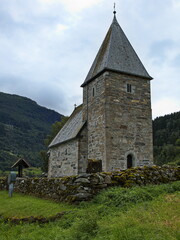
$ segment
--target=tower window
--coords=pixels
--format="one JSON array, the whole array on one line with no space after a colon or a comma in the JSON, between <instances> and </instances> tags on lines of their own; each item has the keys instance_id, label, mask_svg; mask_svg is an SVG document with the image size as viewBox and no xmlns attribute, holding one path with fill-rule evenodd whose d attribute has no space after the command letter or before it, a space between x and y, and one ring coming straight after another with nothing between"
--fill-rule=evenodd
<instances>
[{"instance_id":1,"label":"tower window","mask_svg":"<svg viewBox=\"0 0 180 240\"><path fill-rule=\"evenodd\" d=\"M95 94L95 87L93 87L92 90L92 95L94 98Z\"/></svg>"},{"instance_id":2,"label":"tower window","mask_svg":"<svg viewBox=\"0 0 180 240\"><path fill-rule=\"evenodd\" d=\"M132 88L131 84L127 84L127 92L130 93L132 92Z\"/></svg>"}]
</instances>

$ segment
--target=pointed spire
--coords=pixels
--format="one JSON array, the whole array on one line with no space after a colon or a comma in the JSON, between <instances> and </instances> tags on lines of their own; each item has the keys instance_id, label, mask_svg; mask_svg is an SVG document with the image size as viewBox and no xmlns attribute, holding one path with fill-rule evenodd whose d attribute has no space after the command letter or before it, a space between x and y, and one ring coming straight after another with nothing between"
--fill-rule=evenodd
<instances>
[{"instance_id":1,"label":"pointed spire","mask_svg":"<svg viewBox=\"0 0 180 240\"><path fill-rule=\"evenodd\" d=\"M116 3L114 3L114 10L113 13L115 17L116 15Z\"/></svg>"},{"instance_id":2,"label":"pointed spire","mask_svg":"<svg viewBox=\"0 0 180 240\"><path fill-rule=\"evenodd\" d=\"M135 76L139 76L148 79L153 79L148 73L144 67L138 56L121 28L117 20L115 15L116 11L114 5L114 16L113 21L100 48L95 59L85 80L83 84L81 85L82 87L95 78L100 74L107 70L131 75Z\"/></svg>"},{"instance_id":3,"label":"pointed spire","mask_svg":"<svg viewBox=\"0 0 180 240\"><path fill-rule=\"evenodd\" d=\"M114 13L113 22L117 22L116 15L116 3L114 3L114 7L112 8L114 8L113 15Z\"/></svg>"}]
</instances>

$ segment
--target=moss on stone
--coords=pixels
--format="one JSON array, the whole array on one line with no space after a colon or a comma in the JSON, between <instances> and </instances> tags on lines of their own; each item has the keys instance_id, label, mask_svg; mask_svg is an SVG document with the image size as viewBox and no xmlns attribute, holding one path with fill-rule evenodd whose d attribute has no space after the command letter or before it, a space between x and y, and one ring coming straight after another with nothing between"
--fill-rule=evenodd
<instances>
[{"instance_id":1,"label":"moss on stone","mask_svg":"<svg viewBox=\"0 0 180 240\"><path fill-rule=\"evenodd\" d=\"M71 202L82 201L90 199L92 195L96 195L99 191L108 187L113 186L130 187L134 185L160 184L180 180L180 168L167 166L163 167L151 166L153 167L138 167L120 171L97 173L73 176L69 176L60 178L40 178L18 179L15 184L15 191L44 198L49 198L53 199L57 201L66 201ZM7 178L0 178L0 190L5 190L7 186ZM80 182L75 184L75 181L79 178L83 178L89 180L88 186L86 186ZM107 176L108 178L108 183L107 180Z\"/></svg>"},{"instance_id":2,"label":"moss on stone","mask_svg":"<svg viewBox=\"0 0 180 240\"><path fill-rule=\"evenodd\" d=\"M134 186L135 184L136 183L132 180L126 180L124 184L124 187L128 188Z\"/></svg>"}]
</instances>

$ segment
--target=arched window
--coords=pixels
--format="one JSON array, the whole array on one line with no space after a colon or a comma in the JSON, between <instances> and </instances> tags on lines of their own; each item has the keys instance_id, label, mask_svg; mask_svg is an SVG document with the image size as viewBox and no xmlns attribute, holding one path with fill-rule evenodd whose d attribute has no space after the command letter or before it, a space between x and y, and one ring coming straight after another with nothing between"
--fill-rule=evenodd
<instances>
[{"instance_id":1,"label":"arched window","mask_svg":"<svg viewBox=\"0 0 180 240\"><path fill-rule=\"evenodd\" d=\"M127 168L132 168L133 166L133 158L132 154L129 154L127 157Z\"/></svg>"}]
</instances>

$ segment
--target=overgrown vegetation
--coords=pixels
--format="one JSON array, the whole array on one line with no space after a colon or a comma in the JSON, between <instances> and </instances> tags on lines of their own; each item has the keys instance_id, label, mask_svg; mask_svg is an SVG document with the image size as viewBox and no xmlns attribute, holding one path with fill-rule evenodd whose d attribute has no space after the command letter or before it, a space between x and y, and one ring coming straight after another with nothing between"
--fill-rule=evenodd
<instances>
[{"instance_id":1,"label":"overgrown vegetation","mask_svg":"<svg viewBox=\"0 0 180 240\"><path fill-rule=\"evenodd\" d=\"M17 194L12 198L8 198L6 192L0 192L0 209L1 219L0 228L2 240L8 240L12 239L23 240L36 240L45 239L52 240L56 239L61 240L125 240L172 240L179 239L180 233L178 232L180 220L179 221L180 201L179 195L180 187L180 182L174 182L174 183L155 186L138 187L134 187L130 189L125 189L116 187L102 192L91 202L86 202L82 203L78 206L71 206L47 201ZM4 223L3 217L8 217L19 216L19 217L32 215L48 217L50 214L54 214L60 211L66 211L65 215L60 219L55 222L46 224L27 224L21 223L14 225L11 223Z\"/></svg>"},{"instance_id":2,"label":"overgrown vegetation","mask_svg":"<svg viewBox=\"0 0 180 240\"><path fill-rule=\"evenodd\" d=\"M40 106L35 102L25 97L14 95L7 94L0 92L0 170L4 171L9 170L12 165L19 157L23 157L33 166L41 166L41 160L39 155L39 151L45 149L43 142L45 137L50 133L51 125L55 122L61 120L62 115L52 110Z\"/></svg>"},{"instance_id":3,"label":"overgrown vegetation","mask_svg":"<svg viewBox=\"0 0 180 240\"><path fill-rule=\"evenodd\" d=\"M175 165L180 165L180 116L180 112L179 112L171 114L163 116L165 117L160 117L156 118L153 122L153 132L154 152L154 163L158 165L168 164Z\"/></svg>"}]
</instances>

